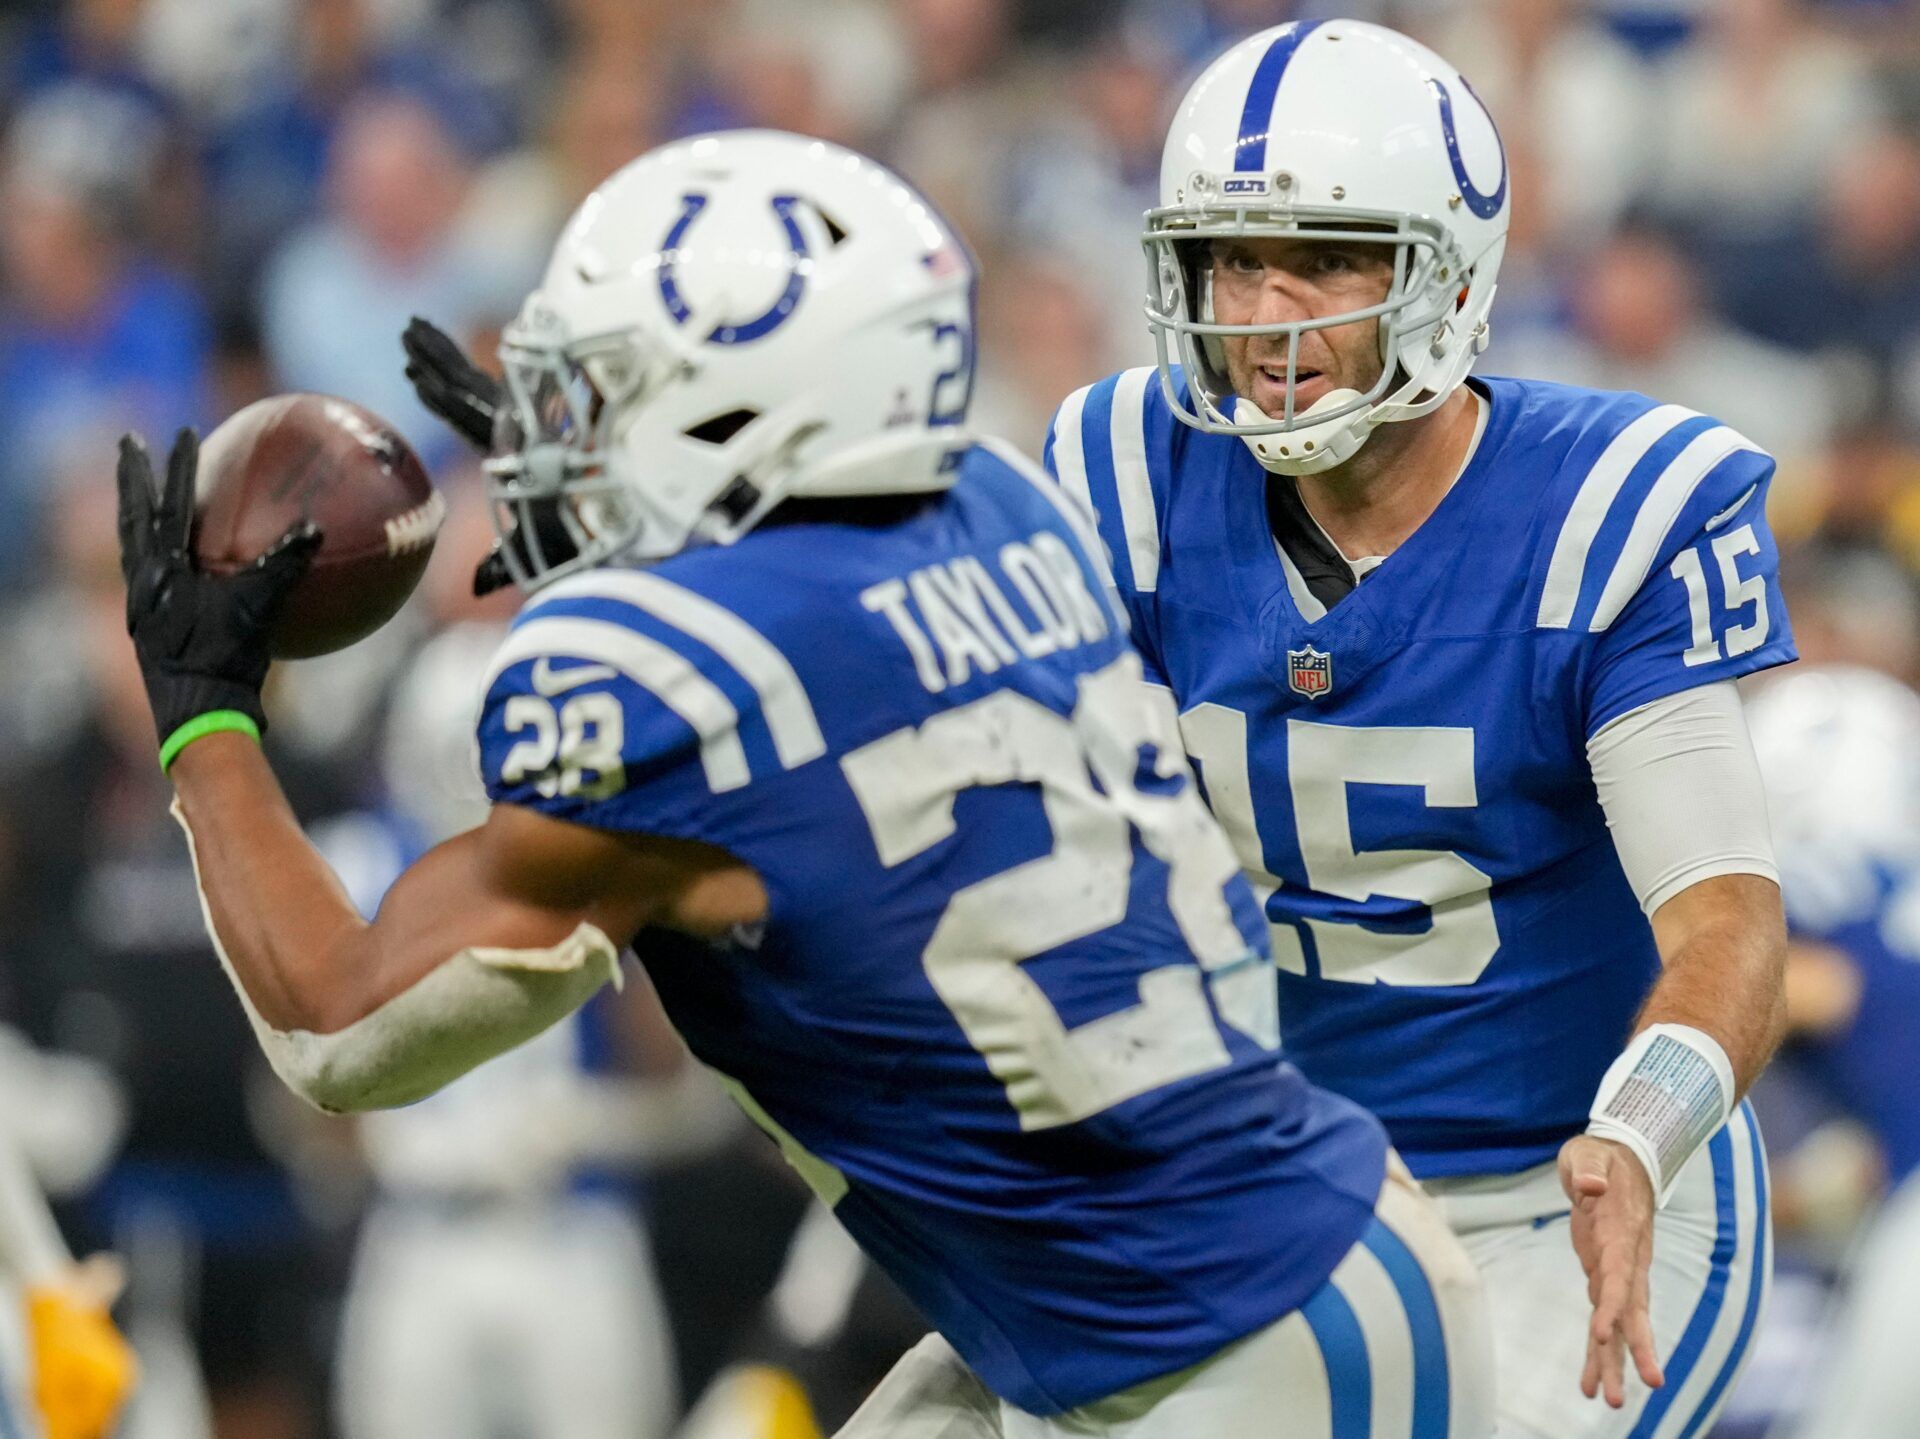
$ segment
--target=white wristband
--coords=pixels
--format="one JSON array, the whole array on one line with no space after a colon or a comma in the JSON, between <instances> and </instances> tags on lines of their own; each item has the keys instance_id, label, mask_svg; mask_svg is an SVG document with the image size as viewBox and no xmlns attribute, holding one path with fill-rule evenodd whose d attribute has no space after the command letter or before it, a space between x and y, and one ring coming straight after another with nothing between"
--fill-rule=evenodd
<instances>
[{"instance_id":1,"label":"white wristband","mask_svg":"<svg viewBox=\"0 0 1920 1439\"><path fill-rule=\"evenodd\" d=\"M1624 1144L1639 1158L1651 1178L1658 1206L1664 1207L1681 1170L1697 1150L1728 1120L1734 1103L1735 1085L1731 1065L1721 1045L1709 1034L1687 1025L1656 1024L1639 1033L1604 1075L1590 1111L1588 1134Z\"/></svg>"}]
</instances>

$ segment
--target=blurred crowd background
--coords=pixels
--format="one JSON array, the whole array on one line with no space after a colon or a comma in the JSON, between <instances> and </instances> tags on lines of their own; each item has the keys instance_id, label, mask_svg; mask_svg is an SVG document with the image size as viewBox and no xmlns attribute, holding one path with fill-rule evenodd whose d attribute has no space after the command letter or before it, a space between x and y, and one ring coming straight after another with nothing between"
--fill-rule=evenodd
<instances>
[{"instance_id":1,"label":"blurred crowd background","mask_svg":"<svg viewBox=\"0 0 1920 1439\"><path fill-rule=\"evenodd\" d=\"M116 1247L133 1271L123 1311L148 1377L124 1432L147 1439L579 1439L672 1435L705 1393L704 1435L806 1434L778 1385L733 1401L772 1415L755 1431L725 1417L709 1385L744 1358L798 1367L829 1429L915 1328L686 1063L641 984L417 1109L356 1124L307 1114L269 1082L206 941L122 622L109 477L117 433L211 425L259 396L292 388L345 394L395 421L424 455L453 506L430 576L402 620L352 652L277 672L270 742L297 806L363 903L429 842L471 821L465 706L513 598L473 601L468 576L490 537L472 458L414 402L397 339L410 313L429 316L483 353L536 277L564 216L606 174L663 139L754 124L822 134L879 154L928 190L967 235L984 264L979 422L1037 452L1057 400L1114 367L1148 361L1138 217L1154 200L1164 121L1196 67L1233 39L1279 20L1341 13L1388 21L1426 38L1468 73L1504 130L1516 203L1487 371L1636 389L1716 414L1780 456L1774 517L1802 651L1920 678L1920 5L1884 0L970 0L4 0L0 14L0 1010L0 1118L33 1159L77 1248ZM1871 1116L1851 1115L1790 1055L1762 1093L1778 1181L1782 1283L1722 1436L1785 1432L1820 1367L1825 1308L1853 1238L1898 1168Z\"/></svg>"}]
</instances>

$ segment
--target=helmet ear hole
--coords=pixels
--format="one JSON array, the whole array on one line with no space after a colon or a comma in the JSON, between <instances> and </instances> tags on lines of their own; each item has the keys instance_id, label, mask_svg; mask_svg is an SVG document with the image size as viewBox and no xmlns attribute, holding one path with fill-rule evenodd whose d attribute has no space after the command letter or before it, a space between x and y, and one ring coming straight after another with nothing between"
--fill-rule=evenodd
<instances>
[{"instance_id":1,"label":"helmet ear hole","mask_svg":"<svg viewBox=\"0 0 1920 1439\"><path fill-rule=\"evenodd\" d=\"M830 246L836 249L847 242L850 237L846 228L829 213L816 205L815 208L826 229Z\"/></svg>"},{"instance_id":2,"label":"helmet ear hole","mask_svg":"<svg viewBox=\"0 0 1920 1439\"><path fill-rule=\"evenodd\" d=\"M759 417L759 412L749 408L735 408L714 416L684 430L683 434L694 440L717 446L724 445L749 424Z\"/></svg>"}]
</instances>

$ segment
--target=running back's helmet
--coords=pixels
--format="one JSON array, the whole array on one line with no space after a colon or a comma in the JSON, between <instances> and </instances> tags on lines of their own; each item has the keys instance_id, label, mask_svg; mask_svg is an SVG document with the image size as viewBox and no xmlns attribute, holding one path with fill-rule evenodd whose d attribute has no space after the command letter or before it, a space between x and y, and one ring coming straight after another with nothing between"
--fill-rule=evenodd
<instances>
[{"instance_id":1,"label":"running back's helmet","mask_svg":"<svg viewBox=\"0 0 1920 1439\"><path fill-rule=\"evenodd\" d=\"M1147 313L1169 399L1182 420L1205 431L1241 435L1268 470L1299 475L1327 469L1353 455L1376 425L1431 413L1458 387L1487 341L1489 312L1509 221L1506 155L1490 115L1460 73L1428 48L1390 29L1357 21L1294 22L1256 35L1229 49L1200 76L1181 103L1163 154L1160 205L1148 213L1144 241L1149 264ZM1304 237L1393 246L1393 281L1384 302L1367 309L1290 323L1223 326L1213 322L1210 245L1221 238ZM1369 392L1338 389L1297 414L1293 404L1300 335L1378 317L1383 375ZM1235 336L1285 336L1288 362L1285 412L1272 417L1233 393L1220 340ZM1185 366L1184 386L1174 383L1175 363Z\"/></svg>"},{"instance_id":2,"label":"running back's helmet","mask_svg":"<svg viewBox=\"0 0 1920 1439\"><path fill-rule=\"evenodd\" d=\"M737 131L682 140L642 156L602 184L569 220L542 282L504 333L500 351L510 400L489 470L496 520L513 577L526 589L609 559L659 560L693 544L732 543L785 498L916 493L948 487L962 451L974 372L974 267L961 241L915 190L873 160L827 142L773 131Z\"/></svg>"}]
</instances>

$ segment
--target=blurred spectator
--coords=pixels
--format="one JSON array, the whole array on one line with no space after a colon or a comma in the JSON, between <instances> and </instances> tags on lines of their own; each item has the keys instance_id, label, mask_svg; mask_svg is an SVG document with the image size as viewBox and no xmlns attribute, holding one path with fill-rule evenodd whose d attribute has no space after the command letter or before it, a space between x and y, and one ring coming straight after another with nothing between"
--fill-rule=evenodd
<instances>
[{"instance_id":1,"label":"blurred spectator","mask_svg":"<svg viewBox=\"0 0 1920 1439\"><path fill-rule=\"evenodd\" d=\"M1879 375L1920 369L1920 134L1881 129L1858 135L1831 157L1822 201L1812 222L1776 244L1727 246L1718 273L1721 302L1736 321L1759 336L1806 351L1835 350L1858 355ZM1920 423L1920 406L1909 417Z\"/></svg>"},{"instance_id":2,"label":"blurred spectator","mask_svg":"<svg viewBox=\"0 0 1920 1439\"><path fill-rule=\"evenodd\" d=\"M620 995L607 993L581 1012L409 1109L364 1116L356 1126L376 1185L345 1305L337 1389L346 1439L459 1439L491 1433L642 1439L666 1435L676 1411L670 1337L640 1216L639 1165L727 1137L736 1119L718 1086L692 1066L660 1016L643 979ZM382 747L388 804L339 819L314 836L369 914L385 886L427 845L477 823L488 807L468 753L486 666L504 631L500 622L474 618L442 631L421 649L397 688ZM442 539L444 573L471 574L487 538L468 525ZM628 1039L636 1025L650 1030L655 1052L636 1056ZM469 595L457 610L499 612L500 600L477 607ZM632 1024L622 1011L653 1011ZM450 586L428 598L451 602Z\"/></svg>"},{"instance_id":3,"label":"blurred spectator","mask_svg":"<svg viewBox=\"0 0 1920 1439\"><path fill-rule=\"evenodd\" d=\"M1112 370L1105 354L1112 312L1132 309L1132 290L1095 294L1083 272L1056 256L1025 253L1002 256L983 286L981 365L973 409L974 424L981 432L1004 437L1027 453L1039 453L1060 398Z\"/></svg>"},{"instance_id":4,"label":"blurred spectator","mask_svg":"<svg viewBox=\"0 0 1920 1439\"><path fill-rule=\"evenodd\" d=\"M158 144L142 112L107 93L61 89L48 92L17 118L7 140L0 236L6 283L0 299L0 501L33 531L54 473L69 462L76 438L95 439L99 431L133 427L159 438L206 417L207 331L199 299L187 282L158 263L140 242L138 226L149 160ZM32 547L15 544L0 552L0 585L18 578ZM104 473L112 452L102 448L93 458Z\"/></svg>"},{"instance_id":5,"label":"blurred spectator","mask_svg":"<svg viewBox=\"0 0 1920 1439\"><path fill-rule=\"evenodd\" d=\"M1878 548L1814 545L1792 552L1783 565L1784 589L1802 659L1805 664L1848 664L1878 669L1910 684L1920 679L1920 592L1911 573Z\"/></svg>"},{"instance_id":6,"label":"blurred spectator","mask_svg":"<svg viewBox=\"0 0 1920 1439\"><path fill-rule=\"evenodd\" d=\"M1027 248L1048 253L1057 265L1073 272L1077 286L1094 299L1104 320L1090 370L1070 383L1069 390L1115 368L1152 361L1155 352L1141 311L1147 283L1140 238L1144 212L1159 203L1159 178L1167 115L1165 97L1172 82L1164 57L1140 44L1114 40L1089 50L1067 95L1073 105L1036 123L1034 135L1021 146L1010 172L1006 197L1010 235ZM1007 279L989 269L983 282L991 288ZM1060 393L1036 396L1036 404L1054 405Z\"/></svg>"},{"instance_id":7,"label":"blurred spectator","mask_svg":"<svg viewBox=\"0 0 1920 1439\"><path fill-rule=\"evenodd\" d=\"M615 57L588 61L570 74L542 143L513 152L482 170L470 191L459 222L458 250L472 258L477 295L491 320L504 321L517 311L521 298L536 285L565 218L598 183L661 141L665 78L656 67Z\"/></svg>"},{"instance_id":8,"label":"blurred spectator","mask_svg":"<svg viewBox=\"0 0 1920 1439\"><path fill-rule=\"evenodd\" d=\"M1911 1082L1912 1037L1920 1008L1920 701L1908 687L1863 668L1801 666L1761 687L1748 711L1763 776L1791 937L1786 988L1790 1040L1775 1069L1800 1075L1815 1092L1859 1123L1881 1162L1879 1178L1897 1190L1853 1266L1847 1302L1802 1429L1808 1439L1878 1439L1906 1431L1920 1411L1920 1384L1888 1337L1911 1333L1920 1316L1915 1280L1920 1268L1920 1111ZM1834 1195L1834 1170L1849 1168L1824 1144L1826 1174L1795 1163L1784 1166L1783 1180L1812 1181L1784 1184L1787 1212L1838 1202L1871 1221L1872 1189L1856 1185L1851 1203Z\"/></svg>"},{"instance_id":9,"label":"blurred spectator","mask_svg":"<svg viewBox=\"0 0 1920 1439\"><path fill-rule=\"evenodd\" d=\"M1879 108L1866 57L1823 31L1810 20L1800 0L1716 0L1698 39L1678 52L1665 72L1656 137L1660 162L1653 198L1668 212L1692 220L1714 235L1780 234L1815 200L1835 159L1850 150L1873 124Z\"/></svg>"},{"instance_id":10,"label":"blurred spectator","mask_svg":"<svg viewBox=\"0 0 1920 1439\"><path fill-rule=\"evenodd\" d=\"M1177 58L1180 72L1176 93L1191 78L1191 74L1233 44L1260 29L1298 19L1350 18L1393 22L1382 14L1381 0L1131 0L1128 25Z\"/></svg>"},{"instance_id":11,"label":"blurred spectator","mask_svg":"<svg viewBox=\"0 0 1920 1439\"><path fill-rule=\"evenodd\" d=\"M901 108L911 78L906 45L892 0L819 0L797 7L788 0L741 0L739 28L808 63L839 124L846 126L844 139L860 148L879 149L885 142L884 127ZM717 73L727 75L724 65Z\"/></svg>"},{"instance_id":12,"label":"blurred spectator","mask_svg":"<svg viewBox=\"0 0 1920 1439\"><path fill-rule=\"evenodd\" d=\"M293 1439L310 1434L317 1353L310 1340L317 1252L291 1183L256 1129L251 1098L263 1070L251 1033L205 937L188 856L167 811L167 786L154 761L154 731L125 627L111 488L91 468L59 495L56 584L30 612L16 614L5 662L8 673L32 672L54 693L34 698L42 718L14 733L38 738L37 747L8 749L9 781L0 788L0 826L32 843L18 846L18 874L8 902L9 929L27 990L26 1027L36 1040L93 1056L113 1072L130 1100L125 1151L84 1203L80 1248L114 1247L134 1265L128 1329L138 1347L163 1346L129 1419L128 1434L193 1435L204 1378L215 1439ZM166 1363L181 1331L193 1337L199 1371Z\"/></svg>"},{"instance_id":13,"label":"blurred spectator","mask_svg":"<svg viewBox=\"0 0 1920 1439\"><path fill-rule=\"evenodd\" d=\"M1551 217L1545 195L1546 181L1530 137L1506 132L1503 138L1511 195L1511 216L1499 278L1499 301L1492 319L1490 347L1480 367L1486 374L1514 374L1516 363L1537 364L1557 352L1574 323L1572 291L1579 257L1596 236L1570 236L1566 247L1557 247L1550 242ZM1542 370L1541 377L1560 378Z\"/></svg>"},{"instance_id":14,"label":"blurred spectator","mask_svg":"<svg viewBox=\"0 0 1920 1439\"><path fill-rule=\"evenodd\" d=\"M246 308L261 266L289 230L311 215L342 125L359 97L376 90L408 95L433 112L469 155L494 153L511 142L516 108L536 93L537 38L530 25L471 26L443 33L426 29L432 5L369 0L255 0L223 16L226 27L239 29L249 63L210 68L194 61L226 40L219 11L191 0L149 0L159 8L154 30L168 39L160 57L205 106L206 162L217 224L209 238L209 270L222 311Z\"/></svg>"},{"instance_id":15,"label":"blurred spectator","mask_svg":"<svg viewBox=\"0 0 1920 1439\"><path fill-rule=\"evenodd\" d=\"M1797 486L1779 502L1786 534L1809 535L1828 547L1882 550L1920 576L1920 446L1883 406L1868 403L1864 414L1835 437L1807 485Z\"/></svg>"},{"instance_id":16,"label":"blurred spectator","mask_svg":"<svg viewBox=\"0 0 1920 1439\"><path fill-rule=\"evenodd\" d=\"M1786 467L1818 458L1832 431L1836 415L1822 370L1792 353L1731 330L1703 308L1699 256L1650 228L1618 232L1589 260L1573 294L1576 330L1560 343L1536 340L1532 353L1518 343L1502 349L1502 363L1528 373L1601 388L1643 391L1715 416L1781 458Z\"/></svg>"},{"instance_id":17,"label":"blurred spectator","mask_svg":"<svg viewBox=\"0 0 1920 1439\"><path fill-rule=\"evenodd\" d=\"M986 235L997 219L996 206L1002 199L998 184L1027 135L1037 101L1027 92L1011 42L1012 0L894 0L910 62L911 96L882 139L881 156L911 178L966 236Z\"/></svg>"},{"instance_id":18,"label":"blurred spectator","mask_svg":"<svg viewBox=\"0 0 1920 1439\"><path fill-rule=\"evenodd\" d=\"M355 102L341 123L328 171L329 214L291 238L266 275L262 298L264 336L268 355L285 387L351 396L395 424L426 457L448 454L452 443L443 428L418 404L404 376L398 337L411 314L424 313L458 334L480 318L474 262L455 245L455 226L467 188L467 164L435 111L420 101L397 94L376 94Z\"/></svg>"},{"instance_id":19,"label":"blurred spectator","mask_svg":"<svg viewBox=\"0 0 1920 1439\"><path fill-rule=\"evenodd\" d=\"M70 0L62 5L42 5L0 61L0 91L10 98L46 87L79 80L89 81L157 107L161 104L160 92L145 72L139 52L139 32L144 0Z\"/></svg>"},{"instance_id":20,"label":"blurred spectator","mask_svg":"<svg viewBox=\"0 0 1920 1439\"><path fill-rule=\"evenodd\" d=\"M1427 39L1468 77L1502 131L1509 154L1517 144L1530 146L1536 158L1527 206L1551 243L1587 244L1607 232L1646 182L1654 157L1656 107L1649 105L1649 74L1637 57L1571 0L1492 0L1492 4L1454 8L1448 23L1433 28Z\"/></svg>"}]
</instances>

